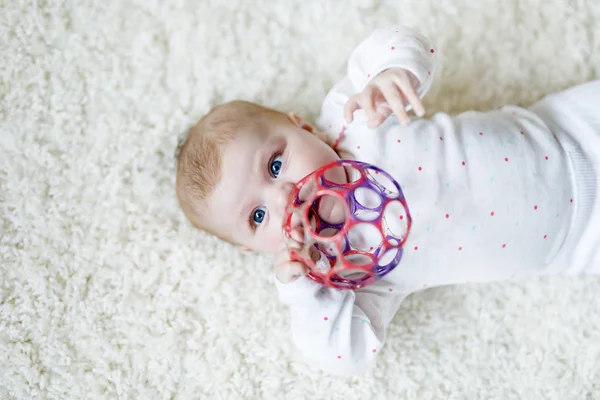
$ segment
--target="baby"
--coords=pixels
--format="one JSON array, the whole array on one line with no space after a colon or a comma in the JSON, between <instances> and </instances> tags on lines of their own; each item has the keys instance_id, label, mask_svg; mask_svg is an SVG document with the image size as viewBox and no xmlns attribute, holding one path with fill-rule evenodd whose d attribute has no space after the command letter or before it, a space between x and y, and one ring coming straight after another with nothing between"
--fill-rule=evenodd
<instances>
[{"instance_id":1,"label":"baby","mask_svg":"<svg viewBox=\"0 0 600 400\"><path fill-rule=\"evenodd\" d=\"M293 341L311 362L336 375L352 375L367 369L384 346L386 328L402 302L410 294L428 287L468 282L487 282L529 275L600 273L600 203L598 175L600 168L600 81L591 82L548 96L527 109L511 105L487 113L471 111L455 116L439 113L426 120L421 100L431 86L438 58L437 48L423 37L404 27L374 31L350 56L347 76L326 96L316 128L295 114L286 114L251 103L236 101L215 107L193 127L179 150L177 174L177 195L185 216L197 227L244 248L275 254L275 283L282 302L290 306ZM375 164L392 175L401 184L414 221L399 265L386 276L372 284L354 291L323 287L306 277L306 266L290 260L281 226L290 189L305 175L341 157ZM332 179L343 183L347 177L342 172ZM409 117L407 111L413 109L418 117Z\"/></svg>"}]
</instances>

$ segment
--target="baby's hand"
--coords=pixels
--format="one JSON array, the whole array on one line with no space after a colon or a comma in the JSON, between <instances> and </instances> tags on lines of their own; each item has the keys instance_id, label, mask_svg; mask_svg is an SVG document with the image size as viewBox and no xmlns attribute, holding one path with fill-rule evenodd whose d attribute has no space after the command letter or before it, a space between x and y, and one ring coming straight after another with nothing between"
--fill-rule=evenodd
<instances>
[{"instance_id":1,"label":"baby's hand","mask_svg":"<svg viewBox=\"0 0 600 400\"><path fill-rule=\"evenodd\" d=\"M307 274L308 270L307 266L300 262L292 261L290 257L290 248L301 248L303 241L303 233L301 227L297 227L291 231L291 237L287 239L287 244L280 252L276 254L274 265L275 265L275 273L278 280L282 283L286 284L295 280L299 277Z\"/></svg>"},{"instance_id":2,"label":"baby's hand","mask_svg":"<svg viewBox=\"0 0 600 400\"><path fill-rule=\"evenodd\" d=\"M405 109L407 103L411 104L416 114L420 117L424 115L425 111L421 100L415 91L415 87L418 81L412 73L402 68L390 68L380 73L367 85L363 91L349 98L344 107L344 116L348 123L353 122L353 113L359 109L363 109L368 117L368 127L372 129L379 127L392 112L396 115L400 122L406 125L411 121Z\"/></svg>"},{"instance_id":3,"label":"baby's hand","mask_svg":"<svg viewBox=\"0 0 600 400\"><path fill-rule=\"evenodd\" d=\"M287 245L275 255L275 273L278 280L282 283L286 284L292 282L301 276L308 274L309 269L304 263L297 261L291 259L290 249L301 249L304 242L304 233L301 227L299 226L291 230L291 237L287 237ZM316 263L321 257L321 253L312 245L308 250L311 258Z\"/></svg>"},{"instance_id":4,"label":"baby's hand","mask_svg":"<svg viewBox=\"0 0 600 400\"><path fill-rule=\"evenodd\" d=\"M275 274L277 278L281 283L286 284L292 282L301 276L308 274L308 267L302 263L296 261L292 261L290 257L290 251L286 248L278 253L275 258Z\"/></svg>"}]
</instances>

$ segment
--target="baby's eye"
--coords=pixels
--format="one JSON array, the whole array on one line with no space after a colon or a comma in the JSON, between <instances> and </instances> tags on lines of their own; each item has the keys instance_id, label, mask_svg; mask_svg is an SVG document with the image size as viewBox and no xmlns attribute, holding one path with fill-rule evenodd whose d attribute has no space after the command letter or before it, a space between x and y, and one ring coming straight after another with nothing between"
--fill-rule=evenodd
<instances>
[{"instance_id":1,"label":"baby's eye","mask_svg":"<svg viewBox=\"0 0 600 400\"><path fill-rule=\"evenodd\" d=\"M277 178L280 172L281 172L282 164L281 156L276 156L278 157L273 158L271 162L270 161L269 170L270 174L275 178Z\"/></svg>"},{"instance_id":2,"label":"baby's eye","mask_svg":"<svg viewBox=\"0 0 600 400\"><path fill-rule=\"evenodd\" d=\"M262 208L255 209L252 214L252 222L256 225L261 224L263 221L265 217L266 211L265 209L261 207Z\"/></svg>"}]
</instances>

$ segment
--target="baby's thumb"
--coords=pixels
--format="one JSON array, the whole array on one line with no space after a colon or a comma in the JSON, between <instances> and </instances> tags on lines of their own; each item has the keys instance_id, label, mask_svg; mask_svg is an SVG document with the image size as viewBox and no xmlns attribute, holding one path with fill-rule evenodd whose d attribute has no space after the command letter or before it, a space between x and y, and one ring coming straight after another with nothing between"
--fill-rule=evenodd
<instances>
[{"instance_id":1,"label":"baby's thumb","mask_svg":"<svg viewBox=\"0 0 600 400\"><path fill-rule=\"evenodd\" d=\"M292 281L300 277L306 275L309 271L307 266L300 262L290 262L288 268L288 274Z\"/></svg>"},{"instance_id":2,"label":"baby's thumb","mask_svg":"<svg viewBox=\"0 0 600 400\"><path fill-rule=\"evenodd\" d=\"M291 262L290 265L291 270L298 274L304 274L308 273L308 267L304 264L300 262Z\"/></svg>"},{"instance_id":3,"label":"baby's thumb","mask_svg":"<svg viewBox=\"0 0 600 400\"><path fill-rule=\"evenodd\" d=\"M300 244L303 244L304 242L304 231L302 227L298 227L294 229L291 234L292 238Z\"/></svg>"}]
</instances>

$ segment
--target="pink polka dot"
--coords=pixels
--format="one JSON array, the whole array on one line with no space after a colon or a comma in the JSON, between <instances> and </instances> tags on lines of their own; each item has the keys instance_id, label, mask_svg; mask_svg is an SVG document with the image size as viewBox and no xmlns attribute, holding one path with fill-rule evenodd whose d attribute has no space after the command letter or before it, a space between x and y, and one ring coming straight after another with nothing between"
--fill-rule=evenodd
<instances>
[{"instance_id":1,"label":"pink polka dot","mask_svg":"<svg viewBox=\"0 0 600 400\"><path fill-rule=\"evenodd\" d=\"M401 214L399 217L400 220L403 220L404 218L403 214L402 216Z\"/></svg>"},{"instance_id":2,"label":"pink polka dot","mask_svg":"<svg viewBox=\"0 0 600 400\"><path fill-rule=\"evenodd\" d=\"M372 352L375 353L376 351L376 349L373 349Z\"/></svg>"},{"instance_id":3,"label":"pink polka dot","mask_svg":"<svg viewBox=\"0 0 600 400\"><path fill-rule=\"evenodd\" d=\"M372 251L373 249L373 247L369 247L371 248L368 250Z\"/></svg>"},{"instance_id":4,"label":"pink polka dot","mask_svg":"<svg viewBox=\"0 0 600 400\"><path fill-rule=\"evenodd\" d=\"M418 250L418 246L415 246L414 249L416 252Z\"/></svg>"},{"instance_id":5,"label":"pink polka dot","mask_svg":"<svg viewBox=\"0 0 600 400\"><path fill-rule=\"evenodd\" d=\"M446 214L445 217L447 219L449 219L450 215L448 214Z\"/></svg>"},{"instance_id":6,"label":"pink polka dot","mask_svg":"<svg viewBox=\"0 0 600 400\"><path fill-rule=\"evenodd\" d=\"M443 137L440 137L440 140L443 141Z\"/></svg>"},{"instance_id":7,"label":"pink polka dot","mask_svg":"<svg viewBox=\"0 0 600 400\"><path fill-rule=\"evenodd\" d=\"M507 161L508 163L509 159L507 157L504 159L506 163Z\"/></svg>"},{"instance_id":8,"label":"pink polka dot","mask_svg":"<svg viewBox=\"0 0 600 400\"><path fill-rule=\"evenodd\" d=\"M462 247L458 247L458 250L461 251L462 251L463 248Z\"/></svg>"},{"instance_id":9,"label":"pink polka dot","mask_svg":"<svg viewBox=\"0 0 600 400\"><path fill-rule=\"evenodd\" d=\"M418 168L419 171L422 171L422 167L420 165Z\"/></svg>"},{"instance_id":10,"label":"pink polka dot","mask_svg":"<svg viewBox=\"0 0 600 400\"><path fill-rule=\"evenodd\" d=\"M357 149L360 149L360 146L357 146Z\"/></svg>"},{"instance_id":11,"label":"pink polka dot","mask_svg":"<svg viewBox=\"0 0 600 400\"><path fill-rule=\"evenodd\" d=\"M391 46L391 50L395 50L395 46Z\"/></svg>"},{"instance_id":12,"label":"pink polka dot","mask_svg":"<svg viewBox=\"0 0 600 400\"><path fill-rule=\"evenodd\" d=\"M496 215L495 214L495 212L493 211L489 214L492 216Z\"/></svg>"},{"instance_id":13,"label":"pink polka dot","mask_svg":"<svg viewBox=\"0 0 600 400\"><path fill-rule=\"evenodd\" d=\"M506 244L504 244L503 243L502 248L505 248L506 246Z\"/></svg>"},{"instance_id":14,"label":"pink polka dot","mask_svg":"<svg viewBox=\"0 0 600 400\"><path fill-rule=\"evenodd\" d=\"M391 288L388 289L390 293L391 292L394 290Z\"/></svg>"},{"instance_id":15,"label":"pink polka dot","mask_svg":"<svg viewBox=\"0 0 600 400\"><path fill-rule=\"evenodd\" d=\"M434 49L430 49L430 53L434 54L432 53L434 53Z\"/></svg>"},{"instance_id":16,"label":"pink polka dot","mask_svg":"<svg viewBox=\"0 0 600 400\"><path fill-rule=\"evenodd\" d=\"M328 317L324 317L324 320L327 321L328 319Z\"/></svg>"},{"instance_id":17,"label":"pink polka dot","mask_svg":"<svg viewBox=\"0 0 600 400\"><path fill-rule=\"evenodd\" d=\"M524 135L524 131L520 131L520 134L523 135Z\"/></svg>"},{"instance_id":18,"label":"pink polka dot","mask_svg":"<svg viewBox=\"0 0 600 400\"><path fill-rule=\"evenodd\" d=\"M482 136L483 136L483 132L479 132L479 135Z\"/></svg>"},{"instance_id":19,"label":"pink polka dot","mask_svg":"<svg viewBox=\"0 0 600 400\"><path fill-rule=\"evenodd\" d=\"M343 358L339 355L336 357L339 359Z\"/></svg>"},{"instance_id":20,"label":"pink polka dot","mask_svg":"<svg viewBox=\"0 0 600 400\"><path fill-rule=\"evenodd\" d=\"M534 210L537 210L538 208L538 207L536 204L534 207Z\"/></svg>"},{"instance_id":21,"label":"pink polka dot","mask_svg":"<svg viewBox=\"0 0 600 400\"><path fill-rule=\"evenodd\" d=\"M432 72L428 71L428 75L431 75L431 73Z\"/></svg>"},{"instance_id":22,"label":"pink polka dot","mask_svg":"<svg viewBox=\"0 0 600 400\"><path fill-rule=\"evenodd\" d=\"M571 203L573 203L573 199L571 197L570 202Z\"/></svg>"},{"instance_id":23,"label":"pink polka dot","mask_svg":"<svg viewBox=\"0 0 600 400\"><path fill-rule=\"evenodd\" d=\"M547 239L547 233L546 236L545 234L543 238L546 239Z\"/></svg>"},{"instance_id":24,"label":"pink polka dot","mask_svg":"<svg viewBox=\"0 0 600 400\"><path fill-rule=\"evenodd\" d=\"M545 160L549 160L549 157L547 156L545 156Z\"/></svg>"},{"instance_id":25,"label":"pink polka dot","mask_svg":"<svg viewBox=\"0 0 600 400\"><path fill-rule=\"evenodd\" d=\"M396 140L398 141L396 142L401 143L401 140L399 139Z\"/></svg>"},{"instance_id":26,"label":"pink polka dot","mask_svg":"<svg viewBox=\"0 0 600 400\"><path fill-rule=\"evenodd\" d=\"M464 161L462 161L462 165L465 166L466 164L466 162Z\"/></svg>"}]
</instances>

